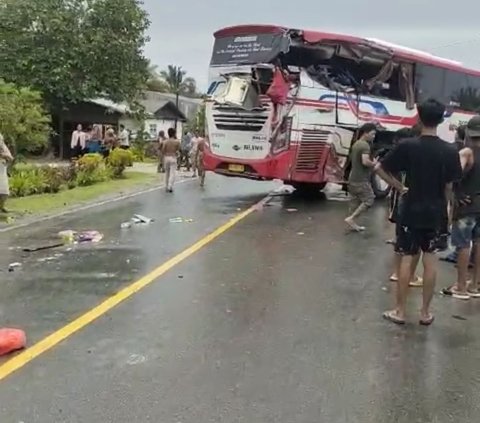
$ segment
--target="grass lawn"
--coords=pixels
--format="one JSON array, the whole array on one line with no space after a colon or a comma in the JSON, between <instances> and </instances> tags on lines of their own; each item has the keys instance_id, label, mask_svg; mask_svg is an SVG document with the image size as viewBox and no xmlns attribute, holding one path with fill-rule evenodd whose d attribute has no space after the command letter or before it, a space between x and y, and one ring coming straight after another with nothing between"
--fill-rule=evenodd
<instances>
[{"instance_id":1,"label":"grass lawn","mask_svg":"<svg viewBox=\"0 0 480 423\"><path fill-rule=\"evenodd\" d=\"M142 188L160 179L157 174L131 171L126 170L124 179L112 180L85 187L79 187L69 190L64 190L55 194L45 194L35 195L19 198L12 198L7 200L7 208L12 211L12 215L24 215L47 214L54 211L57 213L65 209L78 205L89 203L101 198L117 194L134 191L135 187Z\"/></svg>"}]
</instances>

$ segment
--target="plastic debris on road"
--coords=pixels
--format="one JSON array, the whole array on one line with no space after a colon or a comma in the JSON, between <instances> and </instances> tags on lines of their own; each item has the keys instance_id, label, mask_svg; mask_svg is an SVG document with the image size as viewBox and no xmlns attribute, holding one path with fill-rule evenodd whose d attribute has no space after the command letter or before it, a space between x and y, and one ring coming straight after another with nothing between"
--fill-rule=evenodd
<instances>
[{"instance_id":1,"label":"plastic debris on road","mask_svg":"<svg viewBox=\"0 0 480 423\"><path fill-rule=\"evenodd\" d=\"M154 219L137 214L136 214L127 222L123 222L121 225L121 229L128 229L132 227L134 225L147 225L155 221L154 220Z\"/></svg>"},{"instance_id":2,"label":"plastic debris on road","mask_svg":"<svg viewBox=\"0 0 480 423\"><path fill-rule=\"evenodd\" d=\"M77 232L70 230L65 230L67 231L62 231L57 234L65 243L69 244L76 243L74 244L81 243L96 243L100 242L103 238L103 234L99 232L94 230L88 231Z\"/></svg>"},{"instance_id":3,"label":"plastic debris on road","mask_svg":"<svg viewBox=\"0 0 480 423\"><path fill-rule=\"evenodd\" d=\"M190 218L174 217L176 218L170 218L169 221L171 223L190 223L194 222L194 220Z\"/></svg>"},{"instance_id":4,"label":"plastic debris on road","mask_svg":"<svg viewBox=\"0 0 480 423\"><path fill-rule=\"evenodd\" d=\"M22 263L16 262L12 263L10 263L8 269L9 272L13 272L16 268L20 268L22 265Z\"/></svg>"},{"instance_id":5,"label":"plastic debris on road","mask_svg":"<svg viewBox=\"0 0 480 423\"><path fill-rule=\"evenodd\" d=\"M26 335L24 331L19 329L6 328L2 328L0 331L0 356L5 355L18 350L25 348L26 344Z\"/></svg>"},{"instance_id":6,"label":"plastic debris on road","mask_svg":"<svg viewBox=\"0 0 480 423\"><path fill-rule=\"evenodd\" d=\"M290 213L298 212L298 209L294 208L289 208L285 210Z\"/></svg>"},{"instance_id":7,"label":"plastic debris on road","mask_svg":"<svg viewBox=\"0 0 480 423\"><path fill-rule=\"evenodd\" d=\"M289 185L285 185L281 186L272 191L272 195L275 196L289 195L293 193L295 190L295 188Z\"/></svg>"}]
</instances>

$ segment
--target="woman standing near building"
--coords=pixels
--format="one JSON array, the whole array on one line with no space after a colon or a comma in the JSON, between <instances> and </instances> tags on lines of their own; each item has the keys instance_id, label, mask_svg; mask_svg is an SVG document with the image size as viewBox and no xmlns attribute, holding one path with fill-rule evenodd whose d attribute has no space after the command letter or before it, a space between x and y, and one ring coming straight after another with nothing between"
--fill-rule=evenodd
<instances>
[{"instance_id":1,"label":"woman standing near building","mask_svg":"<svg viewBox=\"0 0 480 423\"><path fill-rule=\"evenodd\" d=\"M9 187L7 170L7 166L9 162L13 161L13 157L10 152L4 141L2 134L0 134L0 212L7 213L5 206L6 201L9 195Z\"/></svg>"}]
</instances>

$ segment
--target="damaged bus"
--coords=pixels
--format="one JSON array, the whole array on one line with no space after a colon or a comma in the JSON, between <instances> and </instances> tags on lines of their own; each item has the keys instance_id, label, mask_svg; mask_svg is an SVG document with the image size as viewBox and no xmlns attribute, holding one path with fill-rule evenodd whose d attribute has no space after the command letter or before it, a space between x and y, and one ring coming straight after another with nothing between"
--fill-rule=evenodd
<instances>
[{"instance_id":1,"label":"damaged bus","mask_svg":"<svg viewBox=\"0 0 480 423\"><path fill-rule=\"evenodd\" d=\"M366 122L375 122L379 128L373 147L375 154L390 147L394 132L401 128L414 126L417 121L416 103L433 96L450 106L438 134L446 140L453 142L456 128L467 121L480 105L480 72L465 68L458 62L436 57L426 53L374 39L272 26L257 25L230 27L216 32L210 70L206 112L206 148L204 159L206 170L225 175L261 180L279 179L299 189L320 191L328 182L344 183L347 158L358 128ZM389 187L372 175L372 185L378 198L387 195Z\"/></svg>"}]
</instances>

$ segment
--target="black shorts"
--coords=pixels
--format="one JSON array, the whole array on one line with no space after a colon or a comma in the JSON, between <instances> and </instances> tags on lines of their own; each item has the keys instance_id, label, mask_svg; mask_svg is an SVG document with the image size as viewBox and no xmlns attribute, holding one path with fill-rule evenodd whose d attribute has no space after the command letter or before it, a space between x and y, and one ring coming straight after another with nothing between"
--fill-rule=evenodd
<instances>
[{"instance_id":1,"label":"black shorts","mask_svg":"<svg viewBox=\"0 0 480 423\"><path fill-rule=\"evenodd\" d=\"M405 226L397 225L396 232L396 237L395 252L402 255L411 256L417 255L421 252L428 253L435 253L441 251L445 251L448 247L448 234L443 230L435 229L412 228Z\"/></svg>"}]
</instances>

